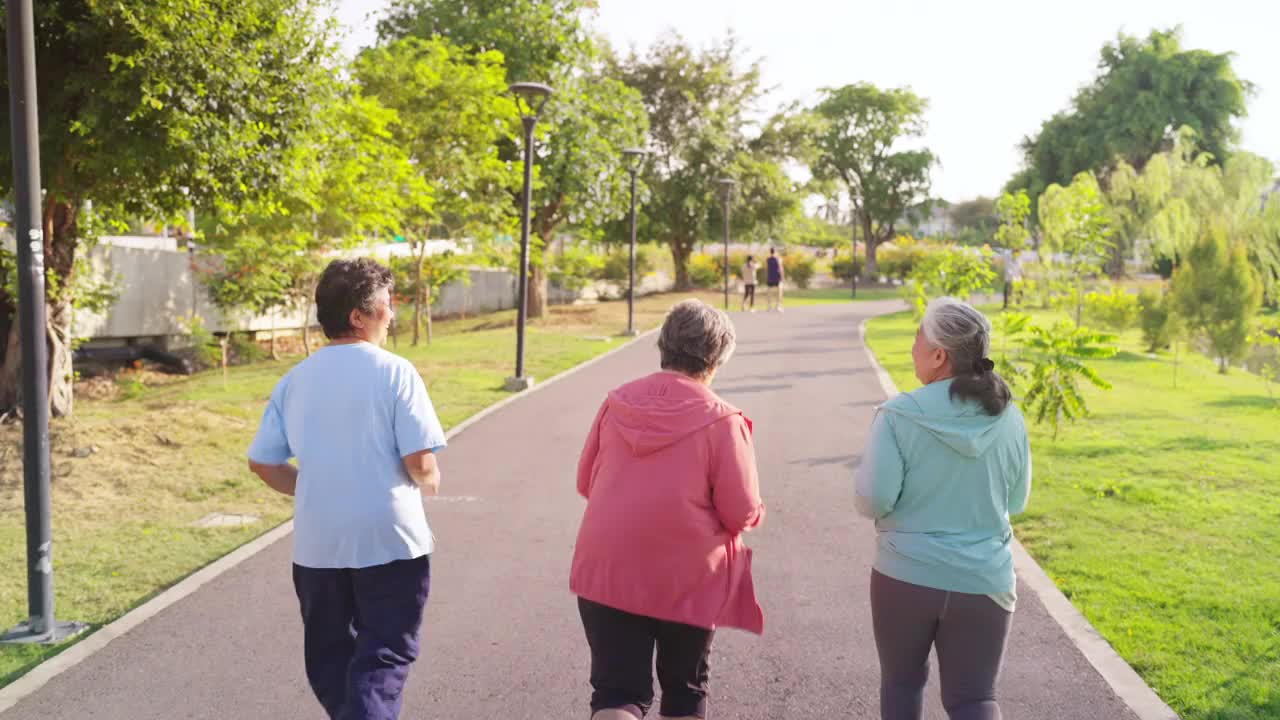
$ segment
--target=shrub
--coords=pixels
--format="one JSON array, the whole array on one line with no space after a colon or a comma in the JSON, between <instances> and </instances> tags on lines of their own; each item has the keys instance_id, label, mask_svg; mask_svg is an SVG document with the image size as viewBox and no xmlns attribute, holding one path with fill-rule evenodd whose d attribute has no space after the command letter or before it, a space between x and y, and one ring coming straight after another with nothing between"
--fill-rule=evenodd
<instances>
[{"instance_id":1,"label":"shrub","mask_svg":"<svg viewBox=\"0 0 1280 720\"><path fill-rule=\"evenodd\" d=\"M183 319L181 326L188 332L194 359L200 368L214 367L221 363L221 350L218 342L213 335L206 327L203 319L198 315L193 314Z\"/></svg>"},{"instance_id":2,"label":"shrub","mask_svg":"<svg viewBox=\"0 0 1280 720\"><path fill-rule=\"evenodd\" d=\"M1168 296L1149 289L1144 289L1137 298L1139 318L1144 342L1149 353L1169 347L1173 339L1173 325L1174 317Z\"/></svg>"},{"instance_id":3,"label":"shrub","mask_svg":"<svg viewBox=\"0 0 1280 720\"><path fill-rule=\"evenodd\" d=\"M567 245L555 259L550 274L551 279L559 286L574 292L580 291L590 282L601 276L606 264L606 259L586 248ZM624 258L624 279L626 266Z\"/></svg>"},{"instance_id":4,"label":"shrub","mask_svg":"<svg viewBox=\"0 0 1280 720\"><path fill-rule=\"evenodd\" d=\"M860 255L850 256L837 253L831 262L831 272L834 278L846 283L850 282L853 277L861 274L864 266L864 258Z\"/></svg>"},{"instance_id":5,"label":"shrub","mask_svg":"<svg viewBox=\"0 0 1280 720\"><path fill-rule=\"evenodd\" d=\"M784 271L786 279L797 287L803 289L808 288L816 269L816 262L814 258L804 253L794 252L783 256Z\"/></svg>"},{"instance_id":6,"label":"shrub","mask_svg":"<svg viewBox=\"0 0 1280 720\"><path fill-rule=\"evenodd\" d=\"M618 282L627 282L629 273L629 247L611 249L602 259L602 266L599 276L602 279ZM653 249L646 246L638 245L636 249L636 281L655 270L655 261Z\"/></svg>"},{"instance_id":7,"label":"shrub","mask_svg":"<svg viewBox=\"0 0 1280 720\"><path fill-rule=\"evenodd\" d=\"M1118 333L1131 328L1137 322L1140 311L1138 298L1119 286L1113 286L1109 292L1089 292L1084 296L1085 315Z\"/></svg>"},{"instance_id":8,"label":"shrub","mask_svg":"<svg viewBox=\"0 0 1280 720\"><path fill-rule=\"evenodd\" d=\"M1225 374L1233 362L1242 358L1247 348L1247 339L1254 315L1261 304L1262 288L1251 266L1243 243L1229 240L1225 223L1216 223L1194 245L1174 275L1171 293L1175 308L1189 331L1207 338L1218 361L1219 372Z\"/></svg>"},{"instance_id":9,"label":"shrub","mask_svg":"<svg viewBox=\"0 0 1280 720\"><path fill-rule=\"evenodd\" d=\"M723 276L722 259L703 253L690 256L688 263L688 273L690 280L694 287L705 288L715 288L723 285Z\"/></svg>"},{"instance_id":10,"label":"shrub","mask_svg":"<svg viewBox=\"0 0 1280 720\"><path fill-rule=\"evenodd\" d=\"M235 364L245 364L255 362L262 359L266 354L249 333L229 333L229 352Z\"/></svg>"}]
</instances>

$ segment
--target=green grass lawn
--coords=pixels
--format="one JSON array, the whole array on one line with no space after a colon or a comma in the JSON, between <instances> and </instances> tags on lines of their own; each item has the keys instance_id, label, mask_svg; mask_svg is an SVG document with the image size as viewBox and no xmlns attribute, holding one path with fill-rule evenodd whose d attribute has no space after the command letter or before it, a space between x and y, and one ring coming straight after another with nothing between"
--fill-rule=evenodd
<instances>
[{"instance_id":1,"label":"green grass lawn","mask_svg":"<svg viewBox=\"0 0 1280 720\"><path fill-rule=\"evenodd\" d=\"M1045 427L1031 430L1035 472L1030 510L1015 520L1016 533L1060 588L1117 650L1185 720L1259 720L1280 718L1280 483L1280 410L1259 378L1238 370L1220 376L1210 359L1183 351L1175 389L1171 355L1147 356L1136 331L1121 336L1119 355L1094 365L1115 387L1110 391L1085 388L1093 417L1065 428L1055 443ZM871 320L867 340L903 392L919 386L911 370L910 347L916 330L909 313Z\"/></svg>"},{"instance_id":2,"label":"green grass lawn","mask_svg":"<svg viewBox=\"0 0 1280 720\"><path fill-rule=\"evenodd\" d=\"M291 517L291 499L274 493L247 471L244 455L273 385L301 356L230 368L226 382L218 370L176 380L143 373L122 384L131 388L125 399L78 400L74 417L52 422L53 515L56 611L59 618L86 621L96 628L113 620L194 571ZM434 343L411 348L404 334L390 348L411 359L420 369L446 429L509 395L501 386L514 367L514 311L436 323ZM541 381L621 344L626 322L625 302L553 308L549 317L532 322L526 348L526 372ZM9 628L26 617L25 541L22 505L21 427L14 424L0 426L0 578L0 627ZM63 647L0 646L0 687ZM649 296L636 301L636 325L644 330L656 326L673 303L690 295L713 301L715 293ZM197 529L191 524L211 512L257 515L262 521L241 529Z\"/></svg>"}]
</instances>

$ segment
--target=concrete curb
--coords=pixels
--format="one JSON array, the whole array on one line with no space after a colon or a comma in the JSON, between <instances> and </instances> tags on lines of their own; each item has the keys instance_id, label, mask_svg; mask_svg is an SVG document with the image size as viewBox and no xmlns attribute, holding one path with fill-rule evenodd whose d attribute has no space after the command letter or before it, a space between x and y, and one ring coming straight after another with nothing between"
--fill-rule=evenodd
<instances>
[{"instance_id":1,"label":"concrete curb","mask_svg":"<svg viewBox=\"0 0 1280 720\"><path fill-rule=\"evenodd\" d=\"M289 520L193 573L151 599L46 660L10 684L0 689L0 714L42 687L56 676L85 660L131 630L273 544L289 535L293 528L293 521ZM647 339L657 332L656 328L643 333L615 348L566 370L521 393L507 398L487 407L455 426L446 433L446 438L450 440L490 415L513 403Z\"/></svg>"},{"instance_id":2,"label":"concrete curb","mask_svg":"<svg viewBox=\"0 0 1280 720\"><path fill-rule=\"evenodd\" d=\"M1055 584L1015 537L1012 547L1016 572L1020 580L1038 596L1048 613L1123 702L1142 720L1180 720L1178 715L1154 692L1061 592ZM866 343L866 319L859 324L859 339L887 399L898 394L897 386Z\"/></svg>"}]
</instances>

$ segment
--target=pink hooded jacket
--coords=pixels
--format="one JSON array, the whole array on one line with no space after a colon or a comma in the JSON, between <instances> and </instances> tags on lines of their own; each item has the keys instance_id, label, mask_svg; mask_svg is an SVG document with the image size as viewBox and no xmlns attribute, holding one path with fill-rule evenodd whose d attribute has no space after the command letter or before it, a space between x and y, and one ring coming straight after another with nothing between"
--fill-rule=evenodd
<instances>
[{"instance_id":1,"label":"pink hooded jacket","mask_svg":"<svg viewBox=\"0 0 1280 720\"><path fill-rule=\"evenodd\" d=\"M740 534L760 524L766 512L759 493L750 421L702 384L676 372L658 372L612 391L596 416L579 461L576 486L587 501L571 567L570 590L583 598L631 613L712 629L722 625L762 634L764 617L755 597L751 573L751 550L744 545Z\"/></svg>"}]
</instances>

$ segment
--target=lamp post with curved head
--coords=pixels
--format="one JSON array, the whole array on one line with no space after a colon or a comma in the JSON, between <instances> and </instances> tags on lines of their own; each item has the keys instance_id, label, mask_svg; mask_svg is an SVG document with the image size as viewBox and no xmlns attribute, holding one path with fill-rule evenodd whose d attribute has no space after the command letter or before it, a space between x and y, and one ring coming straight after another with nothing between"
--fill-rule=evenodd
<instances>
[{"instance_id":1,"label":"lamp post with curved head","mask_svg":"<svg viewBox=\"0 0 1280 720\"><path fill-rule=\"evenodd\" d=\"M509 90L516 98L522 121L524 133L524 174L521 204L521 249L518 279L517 320L517 350L515 376L507 379L506 386L509 391L522 391L532 386L533 379L525 376L524 369L525 330L527 315L527 287L529 263L530 209L531 202L533 133L543 107L553 91L549 86L539 83L522 82L510 85Z\"/></svg>"},{"instance_id":2,"label":"lamp post with curved head","mask_svg":"<svg viewBox=\"0 0 1280 720\"><path fill-rule=\"evenodd\" d=\"M730 305L729 289L730 285L729 250L730 236L730 202L732 190L736 183L732 178L722 178L717 182L723 194L724 212L724 247L723 254L724 276L724 309L728 313Z\"/></svg>"},{"instance_id":3,"label":"lamp post with curved head","mask_svg":"<svg viewBox=\"0 0 1280 720\"><path fill-rule=\"evenodd\" d=\"M622 151L627 170L630 175L630 245L629 268L628 311L628 325L625 335L630 336L638 335L634 323L635 273L636 257L636 231L637 227L636 212L636 177L642 163L648 151L638 148L627 148Z\"/></svg>"}]
</instances>

